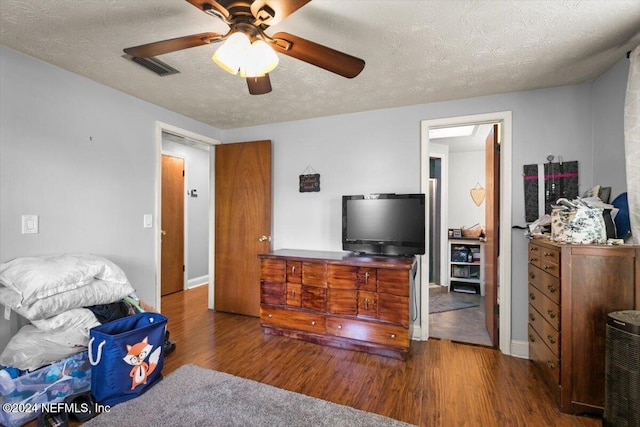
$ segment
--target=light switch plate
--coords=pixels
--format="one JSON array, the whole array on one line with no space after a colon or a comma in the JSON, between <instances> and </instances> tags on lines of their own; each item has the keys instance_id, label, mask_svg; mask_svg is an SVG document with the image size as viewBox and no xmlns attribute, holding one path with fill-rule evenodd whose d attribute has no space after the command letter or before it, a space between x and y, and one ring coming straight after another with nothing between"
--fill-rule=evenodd
<instances>
[{"instance_id":1,"label":"light switch plate","mask_svg":"<svg viewBox=\"0 0 640 427\"><path fill-rule=\"evenodd\" d=\"M38 215L22 215L22 234L35 234L39 233Z\"/></svg>"},{"instance_id":2,"label":"light switch plate","mask_svg":"<svg viewBox=\"0 0 640 427\"><path fill-rule=\"evenodd\" d=\"M145 214L143 218L143 227L146 228L152 228L153 223L152 222L152 215L150 214Z\"/></svg>"}]
</instances>

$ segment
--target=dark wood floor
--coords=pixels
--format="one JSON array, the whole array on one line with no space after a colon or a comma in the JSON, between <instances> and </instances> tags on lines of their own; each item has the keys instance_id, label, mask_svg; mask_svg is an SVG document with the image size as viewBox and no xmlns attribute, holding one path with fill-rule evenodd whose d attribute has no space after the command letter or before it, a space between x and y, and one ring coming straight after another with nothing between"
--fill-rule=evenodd
<instances>
[{"instance_id":1,"label":"dark wood floor","mask_svg":"<svg viewBox=\"0 0 640 427\"><path fill-rule=\"evenodd\" d=\"M164 374L168 374L183 364L189 363L224 372L337 403L376 413L421 426L601 426L601 420L561 414L555 407L550 396L529 361L502 355L499 351L484 347L460 344L445 340L412 343L411 354L406 362L362 353L330 348L282 337L263 335L258 318L208 311L205 286L163 297L161 310L169 319L170 338L177 342L177 349L165 358Z\"/></svg>"}]
</instances>

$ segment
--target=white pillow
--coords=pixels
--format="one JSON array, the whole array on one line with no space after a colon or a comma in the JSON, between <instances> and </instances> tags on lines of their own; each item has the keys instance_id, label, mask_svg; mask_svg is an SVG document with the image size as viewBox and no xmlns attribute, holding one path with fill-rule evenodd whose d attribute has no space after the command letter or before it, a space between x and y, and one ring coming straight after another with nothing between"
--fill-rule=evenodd
<instances>
[{"instance_id":1,"label":"white pillow","mask_svg":"<svg viewBox=\"0 0 640 427\"><path fill-rule=\"evenodd\" d=\"M34 370L80 352L86 350L89 339L83 327L69 328L64 327L51 331L43 331L32 325L25 325L13 336L0 356L0 364L15 367L22 370Z\"/></svg>"},{"instance_id":2,"label":"white pillow","mask_svg":"<svg viewBox=\"0 0 640 427\"><path fill-rule=\"evenodd\" d=\"M62 328L80 328L85 332L87 337L89 336L89 329L90 329L101 324L92 311L86 308L75 308L45 319L36 320L32 320L32 324L41 330L48 331L53 331Z\"/></svg>"},{"instance_id":3,"label":"white pillow","mask_svg":"<svg viewBox=\"0 0 640 427\"><path fill-rule=\"evenodd\" d=\"M82 287L97 279L115 283L128 283L126 276L122 270L112 262L102 257L90 254L63 254L59 255L32 257L20 257L0 265L0 283L18 293L21 297L20 305L29 305L37 300L49 297L53 295Z\"/></svg>"},{"instance_id":4,"label":"white pillow","mask_svg":"<svg viewBox=\"0 0 640 427\"><path fill-rule=\"evenodd\" d=\"M8 306L16 312L26 318L32 321L51 317L71 309L111 303L118 301L135 292L130 283L113 283L100 280L94 280L85 286L45 298L37 300L29 306L25 306L20 304L21 297L16 291L0 285L0 304Z\"/></svg>"}]
</instances>

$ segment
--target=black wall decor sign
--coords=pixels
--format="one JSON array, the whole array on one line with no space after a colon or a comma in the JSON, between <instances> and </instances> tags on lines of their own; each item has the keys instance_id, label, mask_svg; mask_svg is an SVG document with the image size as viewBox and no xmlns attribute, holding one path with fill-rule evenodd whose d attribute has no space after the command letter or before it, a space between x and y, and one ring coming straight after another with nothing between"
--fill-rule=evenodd
<instances>
[{"instance_id":1,"label":"black wall decor sign","mask_svg":"<svg viewBox=\"0 0 640 427\"><path fill-rule=\"evenodd\" d=\"M299 192L320 192L320 176L319 172L314 174L303 174L299 176L300 180L299 185Z\"/></svg>"}]
</instances>

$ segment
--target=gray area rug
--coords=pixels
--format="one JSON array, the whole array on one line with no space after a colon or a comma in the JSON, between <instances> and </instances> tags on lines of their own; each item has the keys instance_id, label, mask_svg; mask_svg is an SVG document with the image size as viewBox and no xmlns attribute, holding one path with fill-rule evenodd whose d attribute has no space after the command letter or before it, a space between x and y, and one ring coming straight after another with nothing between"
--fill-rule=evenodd
<instances>
[{"instance_id":1,"label":"gray area rug","mask_svg":"<svg viewBox=\"0 0 640 427\"><path fill-rule=\"evenodd\" d=\"M479 302L481 298L480 295L455 292L437 294L429 297L429 313L431 314L463 309L479 306Z\"/></svg>"},{"instance_id":2,"label":"gray area rug","mask_svg":"<svg viewBox=\"0 0 640 427\"><path fill-rule=\"evenodd\" d=\"M329 426L359 427L382 426L397 427L410 425L389 418L277 388L250 380L192 365L183 365L139 397L117 405L83 425L92 427L133 425L137 427L150 426Z\"/></svg>"}]
</instances>

